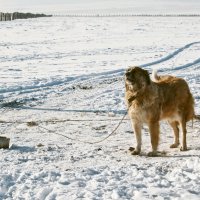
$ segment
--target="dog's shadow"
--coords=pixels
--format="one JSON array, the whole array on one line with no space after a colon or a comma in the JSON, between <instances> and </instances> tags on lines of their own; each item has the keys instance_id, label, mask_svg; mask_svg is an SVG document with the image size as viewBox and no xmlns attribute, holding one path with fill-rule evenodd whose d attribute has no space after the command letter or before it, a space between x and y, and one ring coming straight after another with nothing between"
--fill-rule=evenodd
<instances>
[{"instance_id":1,"label":"dog's shadow","mask_svg":"<svg viewBox=\"0 0 200 200\"><path fill-rule=\"evenodd\" d=\"M35 147L25 146L20 146L12 144L9 149L11 150L18 151L21 153L25 153L32 152L36 151Z\"/></svg>"},{"instance_id":2,"label":"dog's shadow","mask_svg":"<svg viewBox=\"0 0 200 200\"><path fill-rule=\"evenodd\" d=\"M187 158L196 157L200 158L200 155L188 154L190 155L167 155L164 157L173 158Z\"/></svg>"},{"instance_id":3,"label":"dog's shadow","mask_svg":"<svg viewBox=\"0 0 200 200\"><path fill-rule=\"evenodd\" d=\"M169 155L166 157L172 157L183 158L196 157L200 158L200 154L194 154L193 150L194 151L199 151L200 149L200 147L197 147L193 148L188 148L188 150L184 152L188 153L187 154L187 155L182 154L182 152L178 153L178 152L174 154L176 155ZM190 155L190 151L192 151L191 153Z\"/></svg>"},{"instance_id":4,"label":"dog's shadow","mask_svg":"<svg viewBox=\"0 0 200 200\"><path fill-rule=\"evenodd\" d=\"M140 155L135 155L138 156L151 158L155 157L168 158L185 158L196 157L200 158L200 155L196 154L190 154L189 151L194 150L195 150L199 151L200 149L200 147L197 147L193 149L192 148L188 148L188 149L189 150L185 151L189 153L186 155L180 153L182 152L177 153L179 152L173 152L175 153L164 151L158 151L158 154L154 156L148 156L148 154L143 152L140 153ZM127 152L129 152L131 154L133 152L134 148L135 147L130 147ZM134 154L133 156L135 156Z\"/></svg>"},{"instance_id":5,"label":"dog's shadow","mask_svg":"<svg viewBox=\"0 0 200 200\"><path fill-rule=\"evenodd\" d=\"M181 152L182 151L174 153L166 152L165 155L162 156L162 155L158 157L176 158L185 158L196 157L200 158L200 154L194 154L193 150L198 151L200 150L200 147L199 147L192 149L193 148L188 148L188 149L187 151ZM184 154L184 152L188 153L186 154ZM189 152L192 151L191 153ZM168 155L169 154L171 155Z\"/></svg>"}]
</instances>

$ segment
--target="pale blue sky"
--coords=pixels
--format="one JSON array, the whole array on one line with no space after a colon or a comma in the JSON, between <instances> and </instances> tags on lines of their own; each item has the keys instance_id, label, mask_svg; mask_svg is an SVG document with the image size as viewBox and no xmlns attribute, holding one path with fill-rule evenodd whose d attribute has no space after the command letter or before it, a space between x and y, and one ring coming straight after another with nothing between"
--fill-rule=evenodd
<instances>
[{"instance_id":1,"label":"pale blue sky","mask_svg":"<svg viewBox=\"0 0 200 200\"><path fill-rule=\"evenodd\" d=\"M55 12L83 12L88 10L98 12L97 10L102 11L102 10L110 12L112 11L121 12L149 13L191 13L200 14L200 0L0 0L0 11L22 11Z\"/></svg>"}]
</instances>

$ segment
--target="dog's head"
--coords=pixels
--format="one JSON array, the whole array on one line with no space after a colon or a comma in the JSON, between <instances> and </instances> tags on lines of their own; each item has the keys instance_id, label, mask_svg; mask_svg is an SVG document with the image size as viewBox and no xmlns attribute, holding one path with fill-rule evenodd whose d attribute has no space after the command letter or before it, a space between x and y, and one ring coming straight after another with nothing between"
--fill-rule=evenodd
<instances>
[{"instance_id":1,"label":"dog's head","mask_svg":"<svg viewBox=\"0 0 200 200\"><path fill-rule=\"evenodd\" d=\"M150 76L149 75L148 71L145 70L140 68L141 67L129 67L126 71L125 76L126 90L130 90L131 92L136 93L144 91L147 86L151 84Z\"/></svg>"}]
</instances>

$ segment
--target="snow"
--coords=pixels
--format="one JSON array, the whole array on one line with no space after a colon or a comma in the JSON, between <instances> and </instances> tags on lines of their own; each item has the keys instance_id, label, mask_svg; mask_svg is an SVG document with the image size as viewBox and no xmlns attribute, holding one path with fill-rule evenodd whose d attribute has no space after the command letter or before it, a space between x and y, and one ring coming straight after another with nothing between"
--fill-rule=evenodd
<instances>
[{"instance_id":1,"label":"snow","mask_svg":"<svg viewBox=\"0 0 200 200\"><path fill-rule=\"evenodd\" d=\"M115 134L103 142L91 145L80 141L95 142L105 138L115 128L126 111L124 100L124 71L129 66L138 65L149 70L151 73L154 68L160 74L169 74L185 78L189 85L195 99L195 107L196 113L200 114L200 66L199 55L200 49L199 28L200 18L174 17L159 18L121 17L114 18L110 17L106 18L95 17L87 18L51 17L53 18L42 18L1 22L0 29L1 34L0 41L0 97L1 115L0 119L9 122L26 122L34 121L38 122L40 126L28 126L24 123L1 123L0 134L11 138L11 144L10 149L0 149L0 198L9 200L14 199L43 199L47 200L76 199L171 199L199 199L200 193L200 145L199 136L200 126L198 121L188 122L188 151L182 152L178 149L169 149L170 145L173 141L173 136L166 122L161 122L161 137L159 151L166 153L159 157L147 157L147 153L150 149L150 140L147 127L143 127L143 148L140 156L133 156L128 152L128 148L134 145L135 140L128 117L123 122ZM58 134L62 134L79 141L69 140Z\"/></svg>"}]
</instances>

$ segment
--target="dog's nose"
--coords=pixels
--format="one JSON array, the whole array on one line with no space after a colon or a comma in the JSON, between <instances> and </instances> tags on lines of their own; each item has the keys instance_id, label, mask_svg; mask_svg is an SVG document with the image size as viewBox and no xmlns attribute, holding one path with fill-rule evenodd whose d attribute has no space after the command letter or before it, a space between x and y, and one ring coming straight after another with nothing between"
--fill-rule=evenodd
<instances>
[{"instance_id":1,"label":"dog's nose","mask_svg":"<svg viewBox=\"0 0 200 200\"><path fill-rule=\"evenodd\" d=\"M128 71L124 74L127 76L131 75L130 74L130 72Z\"/></svg>"}]
</instances>

